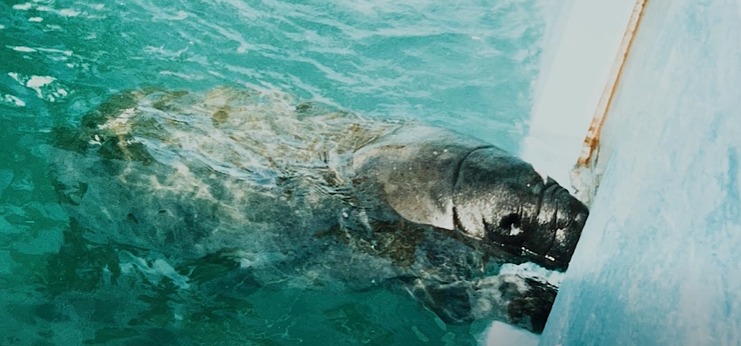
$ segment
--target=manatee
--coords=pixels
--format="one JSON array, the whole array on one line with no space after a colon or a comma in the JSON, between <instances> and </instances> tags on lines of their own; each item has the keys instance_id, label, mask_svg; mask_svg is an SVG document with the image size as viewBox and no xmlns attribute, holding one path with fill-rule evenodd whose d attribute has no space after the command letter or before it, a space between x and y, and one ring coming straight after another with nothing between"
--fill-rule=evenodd
<instances>
[{"instance_id":1,"label":"manatee","mask_svg":"<svg viewBox=\"0 0 741 346\"><path fill-rule=\"evenodd\" d=\"M538 332L542 330L557 289L543 280L499 272L502 264L532 262L551 270L566 270L588 214L587 208L553 180L541 176L529 164L487 142L417 122L372 119L317 103L299 103L286 93L224 87L199 92L146 89L117 94L83 117L79 128L56 128L51 150L56 150L50 171L56 190L74 225L84 231L84 237L94 243L115 243L186 259L219 255L235 259L257 284L286 280L307 285L336 285L359 290L382 286L401 288L447 322L466 323L483 318L497 319Z\"/></svg>"}]
</instances>

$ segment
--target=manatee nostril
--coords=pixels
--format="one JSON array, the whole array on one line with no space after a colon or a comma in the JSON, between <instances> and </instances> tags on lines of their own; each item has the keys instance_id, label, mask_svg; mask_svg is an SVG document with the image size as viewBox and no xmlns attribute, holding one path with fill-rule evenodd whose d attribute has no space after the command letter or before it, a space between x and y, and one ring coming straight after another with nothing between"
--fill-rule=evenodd
<instances>
[{"instance_id":1,"label":"manatee nostril","mask_svg":"<svg viewBox=\"0 0 741 346\"><path fill-rule=\"evenodd\" d=\"M499 223L500 228L505 230L509 230L514 227L519 228L520 223L521 219L520 215L516 213L510 213L502 218Z\"/></svg>"}]
</instances>

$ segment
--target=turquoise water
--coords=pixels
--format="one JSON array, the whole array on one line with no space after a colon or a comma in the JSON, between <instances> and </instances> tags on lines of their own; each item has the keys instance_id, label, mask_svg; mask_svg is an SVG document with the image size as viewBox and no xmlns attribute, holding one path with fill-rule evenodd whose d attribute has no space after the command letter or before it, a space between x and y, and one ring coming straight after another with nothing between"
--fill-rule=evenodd
<instances>
[{"instance_id":1,"label":"turquoise water","mask_svg":"<svg viewBox=\"0 0 741 346\"><path fill-rule=\"evenodd\" d=\"M173 89L203 90L222 85L281 90L300 99L315 100L375 118L410 118L471 134L518 153L532 99L531 86L537 75L541 39L548 10L543 1L398 2L392 1L134 1L123 3L64 1L2 2L0 10L0 220L0 344L241 344L315 344L332 339L335 344L474 343L490 321L479 321L469 325L448 325L403 293L381 289L361 291L305 290L300 287L262 286L233 274L233 263L208 258L174 267L156 254L114 243L96 244L84 239L61 207L48 176L49 152L44 148L55 126L78 126L81 117L117 92L151 86Z\"/></svg>"}]
</instances>

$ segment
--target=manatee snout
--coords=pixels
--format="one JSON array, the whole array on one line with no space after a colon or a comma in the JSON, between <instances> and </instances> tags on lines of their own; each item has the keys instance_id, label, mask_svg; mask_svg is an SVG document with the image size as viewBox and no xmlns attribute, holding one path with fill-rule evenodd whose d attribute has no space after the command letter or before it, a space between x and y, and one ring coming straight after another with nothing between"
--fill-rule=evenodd
<instances>
[{"instance_id":1,"label":"manatee snout","mask_svg":"<svg viewBox=\"0 0 741 346\"><path fill-rule=\"evenodd\" d=\"M550 269L564 270L568 265L588 214L587 208L554 180L542 176L529 164L497 147L454 133L427 127L409 127L395 132L355 152L353 166L357 181L362 182L357 188L369 197L363 200L386 202L392 212L377 218L393 218L395 214L410 222L429 225L442 229L453 230L491 246L492 252L505 261L529 260ZM388 211L383 206L366 210Z\"/></svg>"},{"instance_id":2,"label":"manatee snout","mask_svg":"<svg viewBox=\"0 0 741 346\"><path fill-rule=\"evenodd\" d=\"M579 239L589 213L587 207L575 198L565 189L549 178L546 183L535 209L537 213L523 222L522 228L531 234L526 238L522 245L522 250L527 255L541 260L541 265L550 268L563 270L568 266Z\"/></svg>"},{"instance_id":3,"label":"manatee snout","mask_svg":"<svg viewBox=\"0 0 741 346\"><path fill-rule=\"evenodd\" d=\"M579 239L589 212L586 206L575 198L564 188L552 179L543 177L535 171L531 165L509 155L502 155L500 150L493 148L484 148L475 151L468 155L461 165L455 187L456 192L454 200L456 224L463 232L493 245L501 247L516 256L521 256L549 269L562 270L566 269Z\"/></svg>"},{"instance_id":4,"label":"manatee snout","mask_svg":"<svg viewBox=\"0 0 741 346\"><path fill-rule=\"evenodd\" d=\"M537 229L553 239L552 243L544 256L546 261L552 261L554 267L561 269L565 269L570 261L582 232L589 212L586 206L568 193L569 192L560 186L560 192L549 199L544 199L539 212L545 217L552 215L550 223L540 225Z\"/></svg>"}]
</instances>

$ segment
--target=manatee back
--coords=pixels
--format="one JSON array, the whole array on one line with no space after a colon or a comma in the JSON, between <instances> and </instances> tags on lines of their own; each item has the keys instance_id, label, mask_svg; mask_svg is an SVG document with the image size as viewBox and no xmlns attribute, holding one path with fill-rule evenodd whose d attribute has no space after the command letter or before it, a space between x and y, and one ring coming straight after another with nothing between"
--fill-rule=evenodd
<instances>
[{"instance_id":1,"label":"manatee back","mask_svg":"<svg viewBox=\"0 0 741 346\"><path fill-rule=\"evenodd\" d=\"M207 92L189 92L154 90L132 91L115 96L85 117L80 129L57 129L55 143L56 151L51 169L57 189L69 213L85 231L85 237L97 242L113 241L188 256L199 256L231 247L258 248L280 242L276 237L292 238L287 244L307 238L336 224L345 188L349 183L345 173L350 153L396 125L384 122L366 120L353 114L310 103L298 104L285 93L218 88Z\"/></svg>"}]
</instances>

